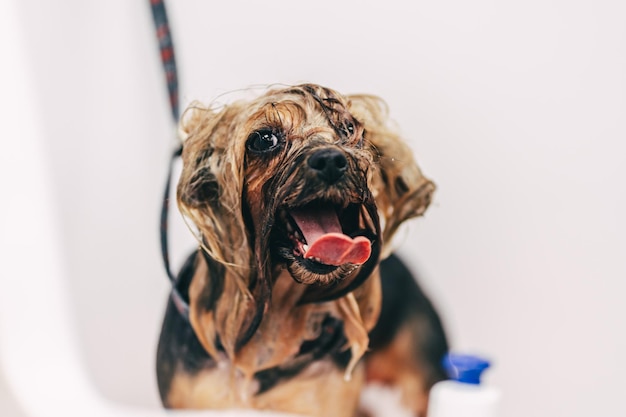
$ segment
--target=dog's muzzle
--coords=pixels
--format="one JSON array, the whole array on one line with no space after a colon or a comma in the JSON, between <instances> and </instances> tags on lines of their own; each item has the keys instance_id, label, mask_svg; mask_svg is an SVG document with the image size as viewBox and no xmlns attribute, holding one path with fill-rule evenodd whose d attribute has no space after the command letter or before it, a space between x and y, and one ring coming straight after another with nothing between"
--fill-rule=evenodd
<instances>
[{"instance_id":1,"label":"dog's muzzle","mask_svg":"<svg viewBox=\"0 0 626 417\"><path fill-rule=\"evenodd\" d=\"M338 146L325 146L312 150L302 161L302 165L290 164L286 173L291 175L279 175L281 186L275 196L275 202L283 201L275 207L271 241L272 252L285 262L293 278L300 283L330 284L344 279L371 260L375 263L379 254L380 238L377 211L374 200L367 186L366 171L360 169L355 159ZM281 180L285 178L295 178L293 182Z\"/></svg>"}]
</instances>

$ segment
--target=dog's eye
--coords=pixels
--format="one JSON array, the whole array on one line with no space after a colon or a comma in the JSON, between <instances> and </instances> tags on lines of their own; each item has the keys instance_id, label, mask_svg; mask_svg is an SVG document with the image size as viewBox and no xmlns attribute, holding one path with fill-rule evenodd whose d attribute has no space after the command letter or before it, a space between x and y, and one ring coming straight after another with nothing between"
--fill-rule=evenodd
<instances>
[{"instance_id":1,"label":"dog's eye","mask_svg":"<svg viewBox=\"0 0 626 417\"><path fill-rule=\"evenodd\" d=\"M349 121L346 121L341 128L341 130L344 136L349 137L351 137L354 133L355 129L353 123Z\"/></svg>"},{"instance_id":2,"label":"dog's eye","mask_svg":"<svg viewBox=\"0 0 626 417\"><path fill-rule=\"evenodd\" d=\"M278 135L271 130L267 129L262 129L264 130L255 131L248 137L247 144L248 149L254 152L260 153L269 151L275 149L279 144L279 139Z\"/></svg>"}]
</instances>

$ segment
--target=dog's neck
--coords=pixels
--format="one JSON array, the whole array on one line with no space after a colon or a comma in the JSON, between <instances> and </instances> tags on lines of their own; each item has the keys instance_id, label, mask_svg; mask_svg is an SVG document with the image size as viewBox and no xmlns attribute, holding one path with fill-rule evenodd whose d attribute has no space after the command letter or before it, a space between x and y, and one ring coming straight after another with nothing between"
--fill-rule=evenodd
<instances>
[{"instance_id":1,"label":"dog's neck","mask_svg":"<svg viewBox=\"0 0 626 417\"><path fill-rule=\"evenodd\" d=\"M234 360L237 367L243 370L247 374L252 374L260 369L270 368L282 364L289 358L296 357L304 341L317 339L320 332L320 323L327 314L338 316L331 303L312 304L299 307L298 302L306 288L301 284L296 283L286 270L282 270L276 279L272 292L271 302L257 330L249 341L238 351Z\"/></svg>"}]
</instances>

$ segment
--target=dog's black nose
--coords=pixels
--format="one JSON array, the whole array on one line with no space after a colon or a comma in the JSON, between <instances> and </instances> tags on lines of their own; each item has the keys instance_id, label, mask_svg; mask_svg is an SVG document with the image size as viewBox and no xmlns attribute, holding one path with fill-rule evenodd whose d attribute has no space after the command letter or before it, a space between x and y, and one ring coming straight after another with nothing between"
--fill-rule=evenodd
<instances>
[{"instance_id":1,"label":"dog's black nose","mask_svg":"<svg viewBox=\"0 0 626 417\"><path fill-rule=\"evenodd\" d=\"M315 151L308 159L307 162L309 167L315 171L319 177L329 184L333 184L343 176L347 168L347 160L343 152L337 149L331 148L326 148Z\"/></svg>"}]
</instances>

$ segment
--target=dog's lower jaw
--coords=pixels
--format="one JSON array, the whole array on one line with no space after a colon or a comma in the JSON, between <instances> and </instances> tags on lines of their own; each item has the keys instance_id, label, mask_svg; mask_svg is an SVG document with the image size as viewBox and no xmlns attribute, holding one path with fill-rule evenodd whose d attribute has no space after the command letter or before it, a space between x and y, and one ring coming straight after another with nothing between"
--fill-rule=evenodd
<instances>
[{"instance_id":1,"label":"dog's lower jaw","mask_svg":"<svg viewBox=\"0 0 626 417\"><path fill-rule=\"evenodd\" d=\"M285 249L281 254L287 263L287 268L293 279L300 284L309 285L331 285L338 281L351 278L349 277L358 270L359 265L347 264L336 266L327 266L329 272L325 273L318 273L311 271L311 269L304 266L303 263L306 260L301 260L289 253L289 249Z\"/></svg>"}]
</instances>

